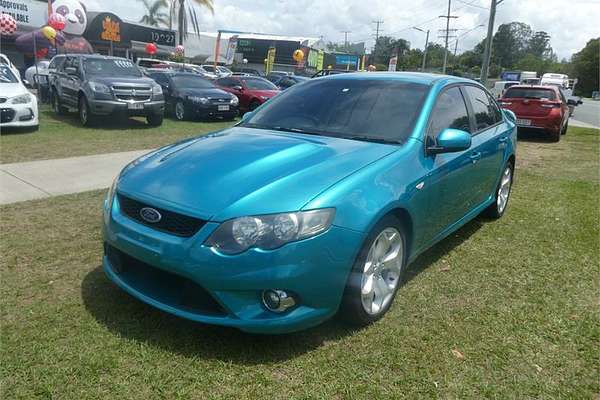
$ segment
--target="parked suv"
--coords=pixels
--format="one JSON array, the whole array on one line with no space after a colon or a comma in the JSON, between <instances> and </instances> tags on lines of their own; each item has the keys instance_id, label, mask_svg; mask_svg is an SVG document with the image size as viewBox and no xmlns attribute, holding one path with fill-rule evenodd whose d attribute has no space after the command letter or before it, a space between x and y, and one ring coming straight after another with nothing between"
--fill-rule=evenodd
<instances>
[{"instance_id":1,"label":"parked suv","mask_svg":"<svg viewBox=\"0 0 600 400\"><path fill-rule=\"evenodd\" d=\"M161 86L141 73L137 66L127 59L97 55L68 55L63 63L52 74L50 81L52 85L52 103L54 111L58 114L63 114L70 108L78 110L80 120L83 126L88 126L99 116L117 115L130 116L146 116L149 125L158 126L162 124L164 111L164 99Z\"/></svg>"}]
</instances>

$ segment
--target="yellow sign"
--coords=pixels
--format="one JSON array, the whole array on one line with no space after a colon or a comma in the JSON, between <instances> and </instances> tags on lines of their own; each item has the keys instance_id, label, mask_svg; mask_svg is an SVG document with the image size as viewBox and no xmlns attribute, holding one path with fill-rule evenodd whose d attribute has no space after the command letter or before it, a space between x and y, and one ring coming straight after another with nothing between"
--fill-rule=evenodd
<instances>
[{"instance_id":1,"label":"yellow sign","mask_svg":"<svg viewBox=\"0 0 600 400\"><path fill-rule=\"evenodd\" d=\"M103 31L101 33L101 39L108 41L120 42L121 37L120 36L120 23L117 21L112 21L110 16L106 16L102 22Z\"/></svg>"},{"instance_id":2,"label":"yellow sign","mask_svg":"<svg viewBox=\"0 0 600 400\"><path fill-rule=\"evenodd\" d=\"M318 71L323 70L324 62L324 52L321 50L319 50L318 53L316 65L316 70Z\"/></svg>"},{"instance_id":3,"label":"yellow sign","mask_svg":"<svg viewBox=\"0 0 600 400\"><path fill-rule=\"evenodd\" d=\"M275 54L276 50L275 47L270 47L268 51L267 56L265 70L265 74L269 74L273 69L273 68L275 61Z\"/></svg>"}]
</instances>

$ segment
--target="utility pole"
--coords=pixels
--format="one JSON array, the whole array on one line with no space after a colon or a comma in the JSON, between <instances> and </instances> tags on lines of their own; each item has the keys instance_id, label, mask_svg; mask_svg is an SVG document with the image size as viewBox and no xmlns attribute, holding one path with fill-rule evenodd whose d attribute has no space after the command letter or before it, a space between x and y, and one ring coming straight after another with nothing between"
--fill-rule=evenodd
<instances>
[{"instance_id":1,"label":"utility pole","mask_svg":"<svg viewBox=\"0 0 600 400\"><path fill-rule=\"evenodd\" d=\"M380 32L383 30L381 28L380 30L380 25L381 25L385 22L382 20L381 20L372 21L372 23L376 25L375 30L375 44L377 44Z\"/></svg>"},{"instance_id":2,"label":"utility pole","mask_svg":"<svg viewBox=\"0 0 600 400\"><path fill-rule=\"evenodd\" d=\"M496 6L504 0L491 0L490 13L488 23L488 28L482 64L480 79L480 83L485 86L487 83L488 71L491 55L492 40L493 38L494 23L496 11Z\"/></svg>"},{"instance_id":3,"label":"utility pole","mask_svg":"<svg viewBox=\"0 0 600 400\"><path fill-rule=\"evenodd\" d=\"M451 17L452 18L458 18L458 16L454 16L450 15L451 9L451 0L448 0L448 4L447 15L438 16L441 18L445 18L446 19L445 40L445 48L443 66L442 73L445 74L446 72L447 63L448 45L448 40L450 32L449 25Z\"/></svg>"},{"instance_id":4,"label":"utility pole","mask_svg":"<svg viewBox=\"0 0 600 400\"><path fill-rule=\"evenodd\" d=\"M422 63L421 72L424 72L425 69L427 52L429 36L430 30L425 31L417 27L414 27L412 28L421 32L426 33L426 37L425 44L423 52L423 56Z\"/></svg>"},{"instance_id":5,"label":"utility pole","mask_svg":"<svg viewBox=\"0 0 600 400\"><path fill-rule=\"evenodd\" d=\"M348 52L348 34L352 32L350 31L340 31L345 34L344 47L345 51Z\"/></svg>"}]
</instances>

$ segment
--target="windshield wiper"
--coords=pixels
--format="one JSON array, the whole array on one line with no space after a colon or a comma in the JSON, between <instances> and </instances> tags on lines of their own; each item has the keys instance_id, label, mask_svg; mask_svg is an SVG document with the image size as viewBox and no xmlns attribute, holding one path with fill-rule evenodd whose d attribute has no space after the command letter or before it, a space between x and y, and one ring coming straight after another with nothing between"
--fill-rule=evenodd
<instances>
[{"instance_id":1,"label":"windshield wiper","mask_svg":"<svg viewBox=\"0 0 600 400\"><path fill-rule=\"evenodd\" d=\"M348 136L342 136L344 135L338 137L340 137L346 139L362 141L378 143L387 144L393 144L397 145L401 143L400 141L388 139L380 137L374 137L362 135Z\"/></svg>"}]
</instances>

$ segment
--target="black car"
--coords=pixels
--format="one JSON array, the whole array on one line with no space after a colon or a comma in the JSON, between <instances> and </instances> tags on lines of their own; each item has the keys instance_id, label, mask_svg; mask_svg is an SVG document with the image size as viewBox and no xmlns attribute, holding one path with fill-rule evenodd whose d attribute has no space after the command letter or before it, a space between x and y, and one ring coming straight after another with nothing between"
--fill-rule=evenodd
<instances>
[{"instance_id":1,"label":"black car","mask_svg":"<svg viewBox=\"0 0 600 400\"><path fill-rule=\"evenodd\" d=\"M274 83L284 77L293 75L291 73L283 71L270 71L265 78L273 83Z\"/></svg>"},{"instance_id":2,"label":"black car","mask_svg":"<svg viewBox=\"0 0 600 400\"><path fill-rule=\"evenodd\" d=\"M263 76L261 72L257 70L252 68L242 67L232 67L232 69L231 69L234 74L239 73L241 73L256 76Z\"/></svg>"},{"instance_id":3,"label":"black car","mask_svg":"<svg viewBox=\"0 0 600 400\"><path fill-rule=\"evenodd\" d=\"M163 89L166 105L166 113L171 112L177 120L182 120L198 118L204 119L213 118L220 118L228 120L232 120L238 115L239 101L236 96L216 87L213 83L197 74L165 71L148 70L147 75L156 81Z\"/></svg>"},{"instance_id":4,"label":"black car","mask_svg":"<svg viewBox=\"0 0 600 400\"><path fill-rule=\"evenodd\" d=\"M71 109L77 109L82 125L87 126L99 117L104 116L146 116L149 125L158 126L163 123L164 103L162 88L152 80L144 76L137 66L128 59L98 55L68 54L61 63L57 63L55 69L50 71L50 87L53 110L58 114L62 114Z\"/></svg>"},{"instance_id":5,"label":"black car","mask_svg":"<svg viewBox=\"0 0 600 400\"><path fill-rule=\"evenodd\" d=\"M289 76L284 76L273 82L279 89L284 90L298 83L302 83L302 82L310 80L310 78L304 77L302 76L293 75Z\"/></svg>"}]
</instances>

